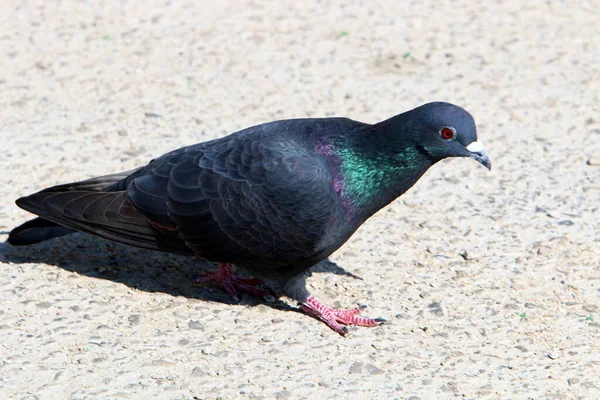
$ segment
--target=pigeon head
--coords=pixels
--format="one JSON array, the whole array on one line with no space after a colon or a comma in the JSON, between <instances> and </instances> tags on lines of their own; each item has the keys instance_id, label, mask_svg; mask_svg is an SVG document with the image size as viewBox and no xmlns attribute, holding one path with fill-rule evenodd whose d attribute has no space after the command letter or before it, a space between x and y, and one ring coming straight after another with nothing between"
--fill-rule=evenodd
<instances>
[{"instance_id":1,"label":"pigeon head","mask_svg":"<svg viewBox=\"0 0 600 400\"><path fill-rule=\"evenodd\" d=\"M487 168L491 170L491 163L482 144L477 141L477 133L474 119L466 110L453 104L441 102L431 102L408 112L416 125L413 131L418 135L417 141L426 153L437 159L449 157L468 157L476 160Z\"/></svg>"}]
</instances>

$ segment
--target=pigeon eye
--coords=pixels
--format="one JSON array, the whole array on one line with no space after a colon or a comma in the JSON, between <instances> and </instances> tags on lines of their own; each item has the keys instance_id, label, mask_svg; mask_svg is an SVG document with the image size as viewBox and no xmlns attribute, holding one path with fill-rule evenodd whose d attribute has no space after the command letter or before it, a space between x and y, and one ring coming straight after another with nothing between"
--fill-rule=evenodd
<instances>
[{"instance_id":1,"label":"pigeon eye","mask_svg":"<svg viewBox=\"0 0 600 400\"><path fill-rule=\"evenodd\" d=\"M456 131L454 128L450 127L445 127L440 130L440 135L443 139L447 140L451 140L455 139L456 135Z\"/></svg>"}]
</instances>

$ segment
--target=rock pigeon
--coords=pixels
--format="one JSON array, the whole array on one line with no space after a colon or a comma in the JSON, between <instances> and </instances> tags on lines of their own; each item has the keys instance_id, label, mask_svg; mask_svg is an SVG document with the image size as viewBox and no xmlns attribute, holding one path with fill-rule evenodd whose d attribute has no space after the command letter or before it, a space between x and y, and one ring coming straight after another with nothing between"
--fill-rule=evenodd
<instances>
[{"instance_id":1,"label":"rock pigeon","mask_svg":"<svg viewBox=\"0 0 600 400\"><path fill-rule=\"evenodd\" d=\"M346 325L377 326L385 320L358 316L363 307L343 311L328 307L309 294L305 285L306 272L345 243L368 218L408 190L435 163L447 157L470 157L490 169L490 162L481 143L477 141L476 127L472 116L464 109L450 103L432 102L373 125L344 118L318 118L282 120L254 126L221 138L174 150L134 170L51 187L17 200L18 206L39 216L12 230L7 242L15 246L32 244L79 231L136 247L185 255L220 263L218 271L203 276L200 281L218 283L236 300L240 291L261 297L269 292L264 288L297 301L304 312L322 321L341 336L347 333ZM240 278L233 275L233 264L249 272L255 278Z\"/></svg>"}]
</instances>

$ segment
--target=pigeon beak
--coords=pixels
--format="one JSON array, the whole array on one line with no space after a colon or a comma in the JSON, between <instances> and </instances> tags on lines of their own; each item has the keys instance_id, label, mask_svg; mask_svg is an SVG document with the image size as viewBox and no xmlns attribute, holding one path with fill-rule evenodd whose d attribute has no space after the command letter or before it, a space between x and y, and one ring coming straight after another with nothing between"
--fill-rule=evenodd
<instances>
[{"instance_id":1,"label":"pigeon beak","mask_svg":"<svg viewBox=\"0 0 600 400\"><path fill-rule=\"evenodd\" d=\"M486 153L483 145L477 141L474 141L465 148L470 152L470 158L472 158L480 163L490 170L491 170L491 163Z\"/></svg>"}]
</instances>

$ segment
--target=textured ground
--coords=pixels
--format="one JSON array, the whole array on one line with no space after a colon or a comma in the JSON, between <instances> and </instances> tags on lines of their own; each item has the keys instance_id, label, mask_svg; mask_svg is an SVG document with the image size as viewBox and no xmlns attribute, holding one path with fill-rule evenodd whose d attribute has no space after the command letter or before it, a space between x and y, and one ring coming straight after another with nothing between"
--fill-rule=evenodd
<instances>
[{"instance_id":1,"label":"textured ground","mask_svg":"<svg viewBox=\"0 0 600 400\"><path fill-rule=\"evenodd\" d=\"M502 2L482 1L424 2L351 1L340 4L313 1L267 2L252 1L203 2L41 1L10 1L0 4L0 242L11 228L30 217L14 205L14 199L47 186L135 167L169 150L222 135L253 124L281 118L338 115L374 122L435 99L464 105L474 116L494 167L491 173L470 160L447 160L435 166L411 191L375 216L308 279L312 292L329 303L346 307L366 302L368 315L388 318L389 324L375 329L354 329L343 339L317 321L283 307L246 298L234 305L216 288L191 285L189 278L211 264L128 248L79 234L26 249L0 244L0 399L191 398L309 399L600 398L600 93L599 2Z\"/></svg>"}]
</instances>

